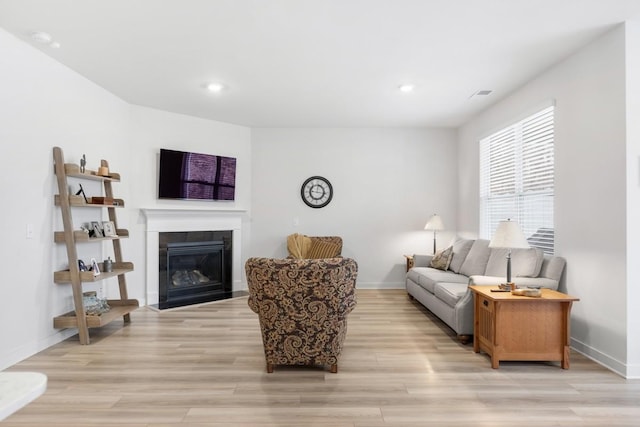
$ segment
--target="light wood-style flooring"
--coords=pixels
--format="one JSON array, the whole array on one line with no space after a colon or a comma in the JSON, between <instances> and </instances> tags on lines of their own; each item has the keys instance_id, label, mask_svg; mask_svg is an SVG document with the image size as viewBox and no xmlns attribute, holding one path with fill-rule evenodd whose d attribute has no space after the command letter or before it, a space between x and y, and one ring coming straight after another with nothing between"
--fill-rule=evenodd
<instances>
[{"instance_id":1,"label":"light wood-style flooring","mask_svg":"<svg viewBox=\"0 0 640 427\"><path fill-rule=\"evenodd\" d=\"M572 351L570 370L562 370L558 363L524 362L502 362L498 370L491 369L488 356L474 353L472 345L460 345L452 331L401 290L358 290L358 305L348 318L348 332L337 375L316 367L277 367L273 374L266 373L257 316L248 308L246 297L165 312L142 308L132 313L132 323L124 328L121 321L91 331L92 345L82 347L74 336L12 367L7 371L39 371L48 375L48 389L39 399L6 419L2 426L111 426L115 427L228 426L520 426L640 426L640 381L628 381Z\"/></svg>"}]
</instances>

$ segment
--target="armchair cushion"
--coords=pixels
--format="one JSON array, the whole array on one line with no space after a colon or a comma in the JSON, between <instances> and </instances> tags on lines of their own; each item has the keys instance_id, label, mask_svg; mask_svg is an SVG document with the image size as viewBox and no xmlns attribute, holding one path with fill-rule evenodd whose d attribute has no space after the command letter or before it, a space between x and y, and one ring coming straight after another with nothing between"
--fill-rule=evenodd
<instances>
[{"instance_id":1,"label":"armchair cushion","mask_svg":"<svg viewBox=\"0 0 640 427\"><path fill-rule=\"evenodd\" d=\"M300 259L305 258L308 251L311 246L311 238L301 234L295 233L287 236L287 248L290 256L294 258Z\"/></svg>"},{"instance_id":2,"label":"armchair cushion","mask_svg":"<svg viewBox=\"0 0 640 427\"><path fill-rule=\"evenodd\" d=\"M297 233L287 236L287 247L290 258L303 259L333 258L341 255L342 245L342 238L338 236L308 236Z\"/></svg>"},{"instance_id":3,"label":"armchair cushion","mask_svg":"<svg viewBox=\"0 0 640 427\"><path fill-rule=\"evenodd\" d=\"M311 246L307 254L306 258L315 259L327 258L331 258L336 257L340 255L340 249L338 245L334 243L328 241L324 241L319 239L312 239Z\"/></svg>"}]
</instances>

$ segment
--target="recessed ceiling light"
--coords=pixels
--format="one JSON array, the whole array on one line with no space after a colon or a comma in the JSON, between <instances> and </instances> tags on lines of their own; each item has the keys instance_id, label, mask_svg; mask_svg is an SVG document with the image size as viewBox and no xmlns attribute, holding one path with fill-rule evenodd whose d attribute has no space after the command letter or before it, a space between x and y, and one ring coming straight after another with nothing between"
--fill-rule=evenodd
<instances>
[{"instance_id":1,"label":"recessed ceiling light","mask_svg":"<svg viewBox=\"0 0 640 427\"><path fill-rule=\"evenodd\" d=\"M479 90L473 93L469 98L473 98L477 96L487 96L491 94L493 90L489 90L485 89L486 90Z\"/></svg>"},{"instance_id":2,"label":"recessed ceiling light","mask_svg":"<svg viewBox=\"0 0 640 427\"><path fill-rule=\"evenodd\" d=\"M207 85L207 89L212 92L217 93L218 93L225 89L225 85L224 85L220 83L211 83Z\"/></svg>"},{"instance_id":3,"label":"recessed ceiling light","mask_svg":"<svg viewBox=\"0 0 640 427\"><path fill-rule=\"evenodd\" d=\"M403 84L398 87L398 89L402 92L407 93L412 92L415 88L415 86L411 84Z\"/></svg>"},{"instance_id":4,"label":"recessed ceiling light","mask_svg":"<svg viewBox=\"0 0 640 427\"><path fill-rule=\"evenodd\" d=\"M50 44L53 40L51 35L45 32L35 32L31 34L31 36L32 40L36 41L36 42L44 44Z\"/></svg>"}]
</instances>

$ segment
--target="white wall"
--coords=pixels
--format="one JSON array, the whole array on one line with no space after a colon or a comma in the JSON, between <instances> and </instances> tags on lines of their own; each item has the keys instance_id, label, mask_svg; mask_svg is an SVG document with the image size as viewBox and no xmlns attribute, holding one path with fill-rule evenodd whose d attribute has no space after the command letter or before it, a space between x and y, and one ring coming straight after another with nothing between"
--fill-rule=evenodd
<instances>
[{"instance_id":1,"label":"white wall","mask_svg":"<svg viewBox=\"0 0 640 427\"><path fill-rule=\"evenodd\" d=\"M53 284L53 271L67 266L63 246L53 244L53 229L61 225L59 208L54 207L53 196L58 191L54 179L52 149L55 145L63 147L67 162L78 162L81 155L85 152L89 168L96 168L103 157L118 163L124 159L123 153L127 148L127 135L129 128L129 108L127 104L0 29L0 142L0 149L3 166L0 170L0 193L4 204L0 229L4 240L0 248L0 257L3 269L2 296L0 303L0 370L72 334L72 330L61 333L52 327L52 318L71 309L71 287ZM100 257L100 246L88 247L85 255ZM26 226L33 225L33 239L26 239ZM94 188L90 183L86 189L92 192Z\"/></svg>"},{"instance_id":2,"label":"white wall","mask_svg":"<svg viewBox=\"0 0 640 427\"><path fill-rule=\"evenodd\" d=\"M555 206L556 254L567 258L566 281L561 289L581 299L572 307L572 346L623 375L627 375L627 255L626 251L627 221L626 187L625 68L625 29L621 26L602 37L544 73L463 126L459 132L459 169L460 173L459 230L478 231L478 139L510 122L518 115L532 110L551 99L556 100L555 133L556 189Z\"/></svg>"},{"instance_id":3,"label":"white wall","mask_svg":"<svg viewBox=\"0 0 640 427\"><path fill-rule=\"evenodd\" d=\"M101 158L109 160L111 170L122 174L122 182L114 184L114 193L125 200L126 207L118 211L119 227L130 229L131 237L121 240L124 258L133 262L137 269L127 276L130 297L145 301L144 236L141 231L139 207L182 207L198 202L160 202L156 201L156 156L160 147L177 148L238 157L237 199L231 206L250 210L251 178L250 129L243 127L188 117L130 105L33 48L0 29L0 150L3 166L0 170L0 194L5 202L0 229L5 241L0 247L0 257L3 268L2 295L0 308L0 370L76 333L76 329L56 330L52 325L54 317L73 309L70 286L53 284L53 271L68 266L64 245L53 244L53 231L62 229L60 209L54 206L53 197L57 190L53 168L52 147L62 146L66 162L78 163L82 153L86 154L89 169L96 169ZM110 245L86 244L79 247L79 256L85 260L93 256L100 260L111 253ZM84 288L111 295L117 294L117 280L111 279ZM95 219L85 211L73 210L74 223ZM83 183L89 197L102 190L98 183ZM34 239L26 239L26 225L33 225Z\"/></svg>"},{"instance_id":4,"label":"white wall","mask_svg":"<svg viewBox=\"0 0 640 427\"><path fill-rule=\"evenodd\" d=\"M640 301L640 248L640 224L638 220L640 216L640 119L640 55L640 21L626 23L626 38L625 42L626 54L626 94L627 158L627 218L626 222L627 230L627 332L628 342L627 357L628 377L640 378L640 311L637 306Z\"/></svg>"},{"instance_id":5,"label":"white wall","mask_svg":"<svg viewBox=\"0 0 640 427\"><path fill-rule=\"evenodd\" d=\"M295 232L310 235L337 235L343 238L343 255L354 258L359 264L358 287L389 288L403 287L405 268L403 254L432 253L432 234L423 230L428 217L435 212L441 215L447 229L438 240L438 247L444 247L455 234L457 171L455 133L450 130L381 129L253 129L252 225L251 256L286 257L286 236ZM300 188L304 180L312 175L320 175L329 179L334 189L334 198L326 208L315 209L306 206L300 198Z\"/></svg>"}]
</instances>

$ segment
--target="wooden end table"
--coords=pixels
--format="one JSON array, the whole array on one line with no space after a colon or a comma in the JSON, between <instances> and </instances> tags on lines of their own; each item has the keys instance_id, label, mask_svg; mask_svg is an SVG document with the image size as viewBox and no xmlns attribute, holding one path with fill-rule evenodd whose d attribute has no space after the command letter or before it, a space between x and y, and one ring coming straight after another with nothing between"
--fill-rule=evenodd
<instances>
[{"instance_id":1,"label":"wooden end table","mask_svg":"<svg viewBox=\"0 0 640 427\"><path fill-rule=\"evenodd\" d=\"M404 256L406 260L406 271L408 272L414 265L414 259L413 255L407 255L405 254Z\"/></svg>"},{"instance_id":2,"label":"wooden end table","mask_svg":"<svg viewBox=\"0 0 640 427\"><path fill-rule=\"evenodd\" d=\"M570 311L573 302L580 299L549 289L541 289L542 293L540 297L532 297L512 295L511 292L492 292L491 289L499 289L499 286L483 286L473 285L469 287L474 293L474 352L483 351L490 355L492 368L497 369L500 361L560 361L563 369L569 369Z\"/></svg>"}]
</instances>

